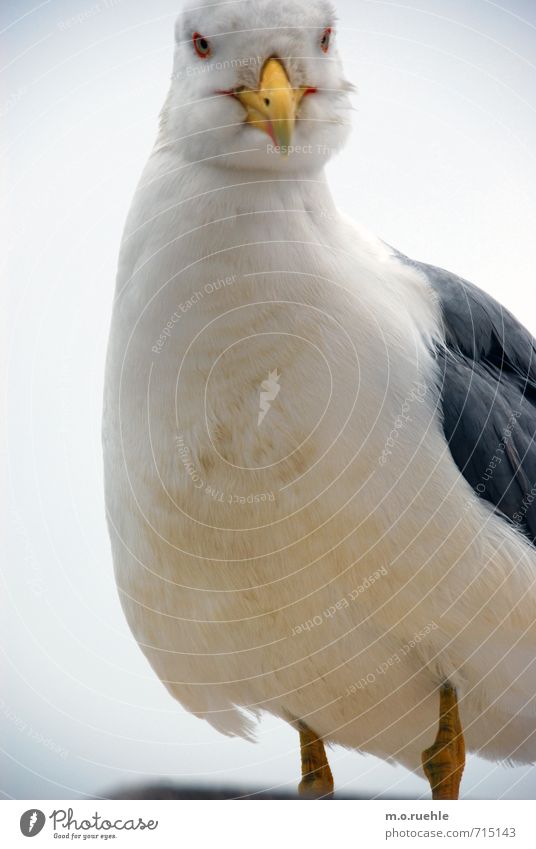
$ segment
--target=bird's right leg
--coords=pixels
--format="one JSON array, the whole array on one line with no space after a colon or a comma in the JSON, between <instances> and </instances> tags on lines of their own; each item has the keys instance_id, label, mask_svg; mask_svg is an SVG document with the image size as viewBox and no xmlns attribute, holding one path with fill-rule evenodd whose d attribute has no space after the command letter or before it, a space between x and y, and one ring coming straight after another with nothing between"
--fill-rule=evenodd
<instances>
[{"instance_id":1,"label":"bird's right leg","mask_svg":"<svg viewBox=\"0 0 536 849\"><path fill-rule=\"evenodd\" d=\"M333 778L326 755L323 742L306 724L300 721L298 727L300 736L302 779L298 787L300 796L307 798L332 798L334 787Z\"/></svg>"},{"instance_id":2,"label":"bird's right leg","mask_svg":"<svg viewBox=\"0 0 536 849\"><path fill-rule=\"evenodd\" d=\"M447 682L440 687L440 695L439 728L434 744L423 752L422 757L423 768L432 789L432 798L437 800L458 799L461 780L465 764L465 746L463 732L459 715L456 689Z\"/></svg>"}]
</instances>

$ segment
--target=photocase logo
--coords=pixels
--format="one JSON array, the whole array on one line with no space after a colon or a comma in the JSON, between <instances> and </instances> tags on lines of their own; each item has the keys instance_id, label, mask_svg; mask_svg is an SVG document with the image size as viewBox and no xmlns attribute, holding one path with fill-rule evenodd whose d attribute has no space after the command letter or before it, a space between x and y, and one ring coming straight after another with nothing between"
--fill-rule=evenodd
<instances>
[{"instance_id":1,"label":"photocase logo","mask_svg":"<svg viewBox=\"0 0 536 849\"><path fill-rule=\"evenodd\" d=\"M281 388L278 382L280 375L276 369L268 373L268 378L261 383L258 422L258 426L260 426L271 406L271 404L276 398Z\"/></svg>"},{"instance_id":2,"label":"photocase logo","mask_svg":"<svg viewBox=\"0 0 536 849\"><path fill-rule=\"evenodd\" d=\"M20 819L20 829L23 835L27 837L32 837L38 834L44 827L46 819L45 815L41 810L35 809L30 809L23 813Z\"/></svg>"}]
</instances>

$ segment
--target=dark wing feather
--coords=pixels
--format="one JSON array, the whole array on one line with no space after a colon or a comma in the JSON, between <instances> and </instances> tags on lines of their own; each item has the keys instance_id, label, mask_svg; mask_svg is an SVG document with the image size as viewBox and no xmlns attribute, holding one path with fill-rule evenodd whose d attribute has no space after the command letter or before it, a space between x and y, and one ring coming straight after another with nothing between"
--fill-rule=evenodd
<instances>
[{"instance_id":1,"label":"dark wing feather","mask_svg":"<svg viewBox=\"0 0 536 849\"><path fill-rule=\"evenodd\" d=\"M444 431L452 456L463 475L479 495L490 502L536 544L536 341L515 317L490 296L472 284L444 270L400 257L425 275L439 300L444 325L445 343L436 352L440 368L440 391Z\"/></svg>"}]
</instances>

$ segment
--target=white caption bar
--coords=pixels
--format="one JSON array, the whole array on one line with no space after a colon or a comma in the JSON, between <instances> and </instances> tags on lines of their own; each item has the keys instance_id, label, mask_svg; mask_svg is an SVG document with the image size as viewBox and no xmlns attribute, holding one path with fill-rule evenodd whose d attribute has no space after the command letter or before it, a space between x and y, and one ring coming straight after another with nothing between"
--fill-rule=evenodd
<instances>
[{"instance_id":1,"label":"white caption bar","mask_svg":"<svg viewBox=\"0 0 536 849\"><path fill-rule=\"evenodd\" d=\"M0 825L1 845L7 847L45 847L71 844L126 847L135 846L160 847L232 847L236 849L288 849L307 845L310 841L316 846L348 845L357 849L374 849L381 846L434 847L448 846L471 847L498 846L516 849L535 849L534 803L530 801L462 801L458 802L392 801L194 801L8 801L0 802Z\"/></svg>"}]
</instances>

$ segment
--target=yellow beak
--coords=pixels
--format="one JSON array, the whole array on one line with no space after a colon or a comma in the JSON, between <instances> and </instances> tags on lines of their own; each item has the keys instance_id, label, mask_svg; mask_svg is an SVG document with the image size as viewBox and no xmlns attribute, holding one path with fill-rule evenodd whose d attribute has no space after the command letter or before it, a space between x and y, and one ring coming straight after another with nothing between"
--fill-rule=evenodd
<instances>
[{"instance_id":1,"label":"yellow beak","mask_svg":"<svg viewBox=\"0 0 536 849\"><path fill-rule=\"evenodd\" d=\"M296 118L297 108L308 88L304 87L297 89L292 88L285 69L282 63L279 59L272 57L266 61L261 72L258 91L244 89L235 91L235 96L242 104L246 111L246 122L267 133L272 139L275 145L280 146L282 155L287 155L292 139Z\"/></svg>"}]
</instances>

